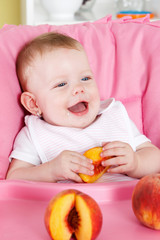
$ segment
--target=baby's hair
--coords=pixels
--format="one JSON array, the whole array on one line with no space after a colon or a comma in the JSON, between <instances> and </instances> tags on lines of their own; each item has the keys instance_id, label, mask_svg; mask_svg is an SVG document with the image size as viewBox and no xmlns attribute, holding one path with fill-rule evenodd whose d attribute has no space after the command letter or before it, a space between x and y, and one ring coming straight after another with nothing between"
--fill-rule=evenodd
<instances>
[{"instance_id":1,"label":"baby's hair","mask_svg":"<svg viewBox=\"0 0 160 240\"><path fill-rule=\"evenodd\" d=\"M72 38L69 36L60 33L54 32L49 32L51 33L46 33L39 36L35 38L25 45L20 51L17 58L16 63L16 68L17 74L21 87L23 91L26 90L26 86L27 76L26 72L27 67L31 66L34 60L37 55L43 56L44 53L60 48L66 48L71 49L82 50L83 48L81 44L77 40Z\"/></svg>"}]
</instances>

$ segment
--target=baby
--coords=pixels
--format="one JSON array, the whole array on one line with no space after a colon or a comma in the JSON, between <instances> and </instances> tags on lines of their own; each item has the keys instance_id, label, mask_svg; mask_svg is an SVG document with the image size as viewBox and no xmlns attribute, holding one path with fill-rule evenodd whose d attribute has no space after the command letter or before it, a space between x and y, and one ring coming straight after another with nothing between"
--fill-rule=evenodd
<instances>
[{"instance_id":1,"label":"baby","mask_svg":"<svg viewBox=\"0 0 160 240\"><path fill-rule=\"evenodd\" d=\"M107 172L124 174L131 177L140 178L147 174L160 171L160 150L156 147L143 135L138 130L134 124L129 118L127 113L121 102L111 99L101 102L97 86L84 49L80 43L71 37L61 34L52 32L44 34L36 38L27 44L20 52L17 59L17 74L23 91L21 95L21 102L25 109L31 114L25 117L25 127L22 128L15 141L13 150L10 156L11 161L7 176L8 179L22 179L34 181L38 181L55 182L68 179L77 182L83 182L77 173L90 175L94 175L94 167L91 160L83 156L83 152L90 148L98 146L103 146L102 157L111 156L111 158L102 162L103 166L113 165Z\"/></svg>"}]
</instances>

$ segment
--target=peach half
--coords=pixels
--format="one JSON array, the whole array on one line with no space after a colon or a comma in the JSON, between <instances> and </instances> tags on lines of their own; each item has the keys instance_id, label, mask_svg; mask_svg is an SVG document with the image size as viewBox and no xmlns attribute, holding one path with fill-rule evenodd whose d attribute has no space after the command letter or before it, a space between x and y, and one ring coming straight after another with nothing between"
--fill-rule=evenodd
<instances>
[{"instance_id":1,"label":"peach half","mask_svg":"<svg viewBox=\"0 0 160 240\"><path fill-rule=\"evenodd\" d=\"M110 166L104 167L101 165L101 163L104 159L105 160L109 159L111 157L107 157L103 158L100 156L100 154L102 151L102 147L96 147L92 148L88 150L84 153L84 156L92 160L93 161L94 169L94 175L92 175L92 176L80 173L79 174L79 175L84 182L88 183L92 183L94 182L104 174Z\"/></svg>"},{"instance_id":2,"label":"peach half","mask_svg":"<svg viewBox=\"0 0 160 240\"><path fill-rule=\"evenodd\" d=\"M99 206L93 198L86 194L74 189L69 189L60 192L56 196L52 198L48 205L46 209L45 218L45 223L47 230L49 234L53 240L68 240L72 239L83 240L94 240L99 235L102 225L102 214Z\"/></svg>"}]
</instances>

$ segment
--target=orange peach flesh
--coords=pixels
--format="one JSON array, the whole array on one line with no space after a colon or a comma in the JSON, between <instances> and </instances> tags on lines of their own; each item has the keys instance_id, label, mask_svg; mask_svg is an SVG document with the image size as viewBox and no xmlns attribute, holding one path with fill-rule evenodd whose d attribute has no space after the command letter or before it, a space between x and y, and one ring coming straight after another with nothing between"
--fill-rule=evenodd
<instances>
[{"instance_id":1,"label":"orange peach flesh","mask_svg":"<svg viewBox=\"0 0 160 240\"><path fill-rule=\"evenodd\" d=\"M74 205L75 199L75 193L71 193L55 198L51 204L50 203L50 208L46 217L45 223L49 222L47 227L48 231L52 238L53 239L60 239L69 240L71 237L73 232L71 228L68 226L68 222L66 220L67 217L69 212L70 212ZM64 237L65 235L65 239Z\"/></svg>"},{"instance_id":2,"label":"orange peach flesh","mask_svg":"<svg viewBox=\"0 0 160 240\"><path fill-rule=\"evenodd\" d=\"M80 194L76 196L76 209L79 214L79 218L81 219L80 223L80 227L76 229L75 234L78 240L87 240L96 239L101 229L102 223L102 216L101 211L99 207L95 201L87 195L82 195Z\"/></svg>"}]
</instances>

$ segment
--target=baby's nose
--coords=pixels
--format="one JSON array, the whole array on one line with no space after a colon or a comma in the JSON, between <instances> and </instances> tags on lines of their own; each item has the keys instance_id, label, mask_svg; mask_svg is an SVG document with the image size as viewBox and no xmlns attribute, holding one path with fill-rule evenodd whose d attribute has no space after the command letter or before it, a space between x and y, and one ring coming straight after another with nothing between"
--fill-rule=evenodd
<instances>
[{"instance_id":1,"label":"baby's nose","mask_svg":"<svg viewBox=\"0 0 160 240\"><path fill-rule=\"evenodd\" d=\"M79 86L75 86L73 90L73 95L75 95L80 94L85 92L84 87L81 85L77 85Z\"/></svg>"}]
</instances>

